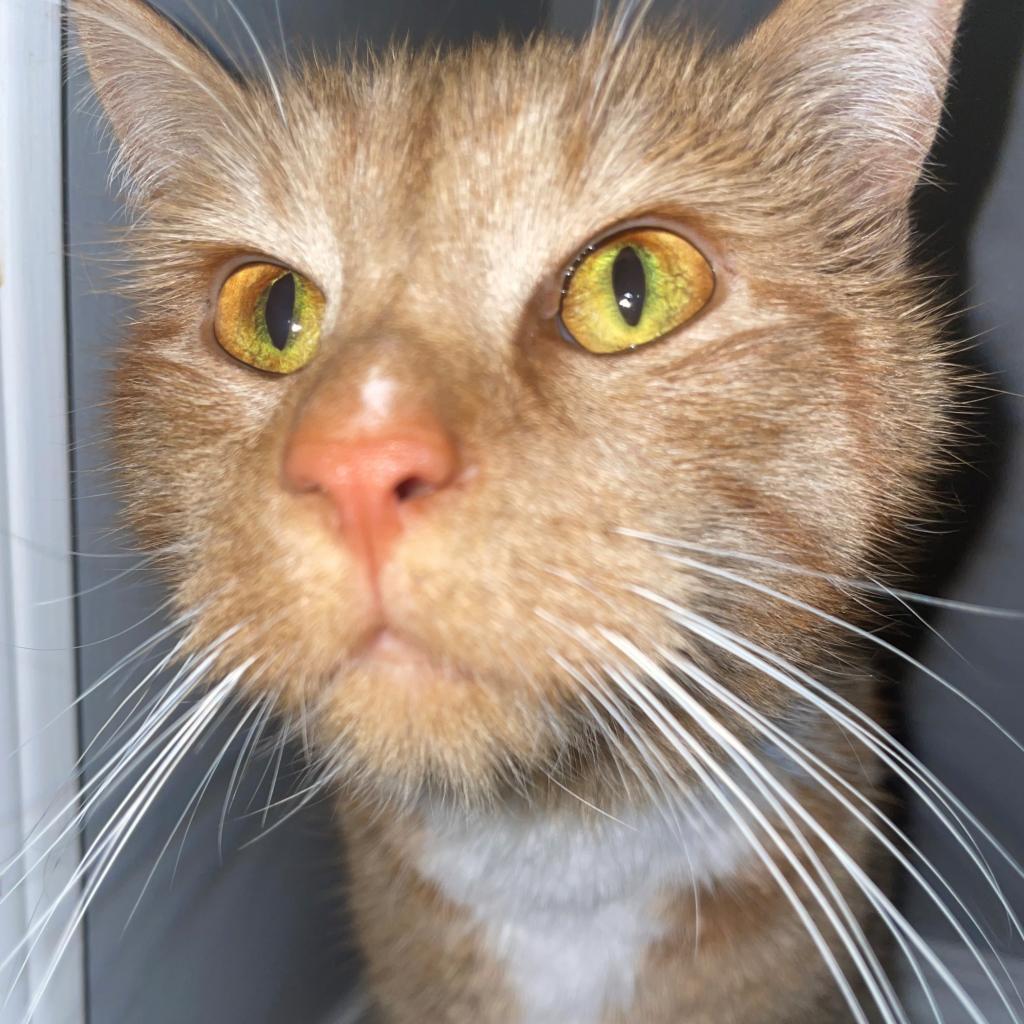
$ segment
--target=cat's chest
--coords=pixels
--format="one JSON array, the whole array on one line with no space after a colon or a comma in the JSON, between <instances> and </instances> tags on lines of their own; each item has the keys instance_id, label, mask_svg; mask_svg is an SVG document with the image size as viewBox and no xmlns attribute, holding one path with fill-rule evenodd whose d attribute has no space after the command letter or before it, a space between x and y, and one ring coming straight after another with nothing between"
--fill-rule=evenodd
<instances>
[{"instance_id":1,"label":"cat's chest","mask_svg":"<svg viewBox=\"0 0 1024 1024\"><path fill-rule=\"evenodd\" d=\"M486 954L502 965L520 1010L522 1024L598 1024L607 1008L629 1008L647 949L662 933L663 897L674 890L707 887L736 870L748 852L742 840L725 820L704 808L671 811L648 809L622 814L617 822L598 816L586 823L566 816L531 816L497 813L469 821L438 811L426 811L426 828L416 867L452 901L467 910L485 936Z\"/></svg>"}]
</instances>

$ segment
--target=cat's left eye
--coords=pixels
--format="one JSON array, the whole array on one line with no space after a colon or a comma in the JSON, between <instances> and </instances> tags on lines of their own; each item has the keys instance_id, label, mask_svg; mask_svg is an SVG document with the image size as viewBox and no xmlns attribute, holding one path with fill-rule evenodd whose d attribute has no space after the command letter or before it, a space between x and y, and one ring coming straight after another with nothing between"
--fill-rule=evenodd
<instances>
[{"instance_id":1,"label":"cat's left eye","mask_svg":"<svg viewBox=\"0 0 1024 1024\"><path fill-rule=\"evenodd\" d=\"M716 282L710 263L696 247L675 232L660 228L647 227L625 230L585 250L568 271L563 288L559 317L564 331L582 347L596 354L616 353L655 341L692 319L711 299Z\"/></svg>"},{"instance_id":2,"label":"cat's left eye","mask_svg":"<svg viewBox=\"0 0 1024 1024\"><path fill-rule=\"evenodd\" d=\"M233 357L257 369L280 374L292 373L309 363L317 351L325 299L315 285L301 275L276 264L251 262L235 270L223 284L217 302L214 329L218 343Z\"/></svg>"}]
</instances>

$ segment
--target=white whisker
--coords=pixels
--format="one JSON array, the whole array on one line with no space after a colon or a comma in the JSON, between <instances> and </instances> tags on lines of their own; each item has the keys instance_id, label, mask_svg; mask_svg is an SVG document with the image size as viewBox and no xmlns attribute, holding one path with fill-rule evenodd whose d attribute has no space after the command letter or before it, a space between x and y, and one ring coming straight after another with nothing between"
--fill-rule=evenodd
<instances>
[{"instance_id":1,"label":"white whisker","mask_svg":"<svg viewBox=\"0 0 1024 1024\"><path fill-rule=\"evenodd\" d=\"M287 722L281 729L268 798L268 801L261 814L260 828L265 830L268 813L274 798L279 777L288 736L288 727Z\"/></svg>"},{"instance_id":2,"label":"white whisker","mask_svg":"<svg viewBox=\"0 0 1024 1024\"><path fill-rule=\"evenodd\" d=\"M248 754L257 731L262 732L273 709L272 698L262 698L253 704L242 720L243 724L255 710L259 710L260 714L256 718L238 756L228 784L218 826L218 854L223 859L223 839L227 818L236 788L244 771L244 767L248 762Z\"/></svg>"},{"instance_id":3,"label":"white whisker","mask_svg":"<svg viewBox=\"0 0 1024 1024\"><path fill-rule=\"evenodd\" d=\"M982 927L941 873L914 843L872 803L823 761L740 698L689 662L685 662L674 652L663 648L658 651L663 658L774 741L813 779L872 835L908 873L954 929L966 948L971 952L996 992L1001 996L1008 1010L1013 1014L1000 987L984 958L975 948L970 938L940 896L906 857L879 828L823 776L822 771L845 789L891 829L937 878L982 937L991 953L995 956L1018 1000L1022 998L1009 971ZM904 946L904 951L930 1003L934 1005L930 991L916 963ZM899 935L893 935L903 948L903 940Z\"/></svg>"},{"instance_id":4,"label":"white whisker","mask_svg":"<svg viewBox=\"0 0 1024 1024\"><path fill-rule=\"evenodd\" d=\"M721 805L745 840L755 852L796 913L836 983L855 1020L860 1024L867 1024L868 1019L848 980L820 930L794 889L747 822L713 779L712 774L731 792L761 829L765 832L805 885L856 963L859 955L850 937L807 870L771 823L752 801L708 754L653 696L634 685L627 690L629 695L688 765L705 788ZM879 992L875 998L887 1022L894 1019ZM863 976L869 985L870 972L865 971Z\"/></svg>"},{"instance_id":5,"label":"white whisker","mask_svg":"<svg viewBox=\"0 0 1024 1024\"><path fill-rule=\"evenodd\" d=\"M640 755L649 766L652 760L656 762L661 770L654 774L662 794L660 798L653 790L650 783L644 780L650 805L660 809L663 819L671 830L679 837L685 858L690 868L691 887L694 905L694 944L696 949L700 933L700 892L687 841L676 809L679 803L682 787L677 787L676 792L670 792L665 780L673 778L674 773L661 753L631 721L631 717L625 707L595 681L588 685L580 677L559 655L555 661L581 683L629 738ZM704 809L694 800L693 805L700 811ZM611 678L615 678L614 670L607 668Z\"/></svg>"},{"instance_id":6,"label":"white whisker","mask_svg":"<svg viewBox=\"0 0 1024 1024\"><path fill-rule=\"evenodd\" d=\"M855 625L799 599L737 574L687 557L664 555L667 560L722 578L779 600L849 632L880 647L939 684L977 713L1023 754L1024 745L980 705L920 661L878 635Z\"/></svg>"},{"instance_id":7,"label":"white whisker","mask_svg":"<svg viewBox=\"0 0 1024 1024\"><path fill-rule=\"evenodd\" d=\"M198 809L202 798L228 750L249 719L261 707L260 703L254 703L240 718L218 755L209 767L172 828L168 837L158 854L138 896L122 928L122 937L128 928L144 897L166 853L183 822L188 817L191 825L190 812L195 813L193 808ZM187 825L171 877L176 874L180 861L180 855L187 838ZM218 726L217 721L212 721L208 732L213 732Z\"/></svg>"},{"instance_id":8,"label":"white whisker","mask_svg":"<svg viewBox=\"0 0 1024 1024\"><path fill-rule=\"evenodd\" d=\"M151 564L159 555L151 555L142 559L135 564L126 569L121 570L101 582L84 589L65 594L58 597L36 602L35 607L46 607L70 601L74 601L112 585L124 578L139 571L146 566Z\"/></svg>"},{"instance_id":9,"label":"white whisker","mask_svg":"<svg viewBox=\"0 0 1024 1024\"><path fill-rule=\"evenodd\" d=\"M253 45L255 51L264 69L268 85L274 98L282 122L287 126L288 120L281 92L264 49L249 22L238 7L234 0L224 0L238 19Z\"/></svg>"},{"instance_id":10,"label":"white whisker","mask_svg":"<svg viewBox=\"0 0 1024 1024\"><path fill-rule=\"evenodd\" d=\"M69 920L25 1018L26 1023L30 1020L71 939L79 926L91 901L148 808L162 789L164 784L219 708L235 689L242 675L249 666L245 663L208 691L184 717L174 737L162 750L121 802L111 817L101 828L95 840L76 869L72 878L38 921L34 922L22 940L0 964L0 969L5 968L23 947L28 945L28 952L15 979L16 984L38 939L65 899L77 889L80 881L95 866Z\"/></svg>"},{"instance_id":11,"label":"white whisker","mask_svg":"<svg viewBox=\"0 0 1024 1024\"><path fill-rule=\"evenodd\" d=\"M628 824L570 789L549 773L545 772L546 776L551 783L584 806L601 816L631 831L636 831L636 827Z\"/></svg>"},{"instance_id":12,"label":"white whisker","mask_svg":"<svg viewBox=\"0 0 1024 1024\"><path fill-rule=\"evenodd\" d=\"M770 837L812 895L853 962L885 1021L899 1021L908 1024L905 1013L859 924L848 908L831 877L800 831L779 802L762 785L757 788L776 815L782 820L804 854L813 866L831 900L826 895L768 818L730 776L691 738L689 742L708 766L735 795L750 815ZM623 636L600 627L600 634L676 700L700 725L724 752L742 768L744 747L719 723L657 665ZM678 736L683 732L673 716L658 702L664 721ZM825 963L835 967L832 975L843 974L830 950ZM638 699L642 690L634 679L633 696ZM657 701L648 691L645 695L650 701ZM986 1024L979 1017L975 1024Z\"/></svg>"},{"instance_id":13,"label":"white whisker","mask_svg":"<svg viewBox=\"0 0 1024 1024\"><path fill-rule=\"evenodd\" d=\"M793 574L821 580L832 584L839 589L853 589L884 596L891 596L907 602L927 605L949 610L1013 620L1024 619L1024 611L994 607L936 597L885 585L873 580L860 580L845 578L834 574L795 565L775 558L670 538L647 532L622 527L615 529L617 533L665 547L680 549L727 559L739 560Z\"/></svg>"},{"instance_id":14,"label":"white whisker","mask_svg":"<svg viewBox=\"0 0 1024 1024\"><path fill-rule=\"evenodd\" d=\"M977 868L1000 903L1018 935L1024 939L1024 929L961 817L965 819L1000 855L1009 866L1024 877L1024 870L966 806L921 762L868 715L837 693L774 653L742 637L643 588L635 588L635 592L666 608L679 624L739 658L800 696L832 719L861 742L907 785L946 829ZM929 793L950 813L946 816Z\"/></svg>"},{"instance_id":15,"label":"white whisker","mask_svg":"<svg viewBox=\"0 0 1024 1024\"><path fill-rule=\"evenodd\" d=\"M55 828L67 813L79 805L78 811L50 845L25 872L9 891L13 891L70 835L74 834L126 770L151 744L154 734L167 720L170 714L188 692L193 689L206 670L216 658L215 652L193 669L193 660L186 660L167 694L161 699L156 710L142 728L132 738L132 743L80 786L77 795L49 823L37 829L10 863L4 866L5 872Z\"/></svg>"},{"instance_id":16,"label":"white whisker","mask_svg":"<svg viewBox=\"0 0 1024 1024\"><path fill-rule=\"evenodd\" d=\"M736 796L798 874L826 916L860 972L886 1020L892 1021L891 1011L881 995L874 976L865 966L858 947L802 864L777 831L745 794L737 790L734 782L723 773L721 768L652 695L640 686L638 680L630 680L605 666L605 670L640 707L651 722L697 775L705 789L712 794L759 857L794 909L836 983L845 1001L858 1022L865 1021L864 1012L845 975L803 903L785 877L733 805L709 776L703 765L719 778ZM582 629L574 632L595 654L599 654L592 641L587 641ZM678 783L680 793L687 788Z\"/></svg>"}]
</instances>

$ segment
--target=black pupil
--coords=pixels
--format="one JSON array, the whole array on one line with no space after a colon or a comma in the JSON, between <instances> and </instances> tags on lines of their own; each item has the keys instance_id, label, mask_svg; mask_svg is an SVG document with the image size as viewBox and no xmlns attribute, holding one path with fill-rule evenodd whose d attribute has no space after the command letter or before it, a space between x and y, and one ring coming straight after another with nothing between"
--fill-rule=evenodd
<instances>
[{"instance_id":1,"label":"black pupil","mask_svg":"<svg viewBox=\"0 0 1024 1024\"><path fill-rule=\"evenodd\" d=\"M295 280L293 275L289 273L282 276L269 288L264 315L269 339L276 349L283 351L293 337L295 293Z\"/></svg>"},{"instance_id":2,"label":"black pupil","mask_svg":"<svg viewBox=\"0 0 1024 1024\"><path fill-rule=\"evenodd\" d=\"M614 261L612 269L612 285L620 313L627 324L635 327L641 319L646 291L646 280L643 265L634 248L627 246L620 251Z\"/></svg>"}]
</instances>

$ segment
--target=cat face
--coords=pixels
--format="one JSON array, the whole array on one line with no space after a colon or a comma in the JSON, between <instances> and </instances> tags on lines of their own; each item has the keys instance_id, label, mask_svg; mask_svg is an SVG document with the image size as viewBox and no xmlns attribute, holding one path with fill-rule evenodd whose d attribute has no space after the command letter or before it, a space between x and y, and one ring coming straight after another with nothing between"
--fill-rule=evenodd
<instances>
[{"instance_id":1,"label":"cat face","mask_svg":"<svg viewBox=\"0 0 1024 1024\"><path fill-rule=\"evenodd\" d=\"M883 569L935 469L947 429L952 377L907 261L906 204L934 131L958 3L789 2L753 37L722 53L676 36L600 30L582 44L539 38L519 47L499 42L444 56L396 54L366 65L280 69L270 82L237 83L174 29L133 0L79 0L74 6L94 83L121 143L121 171L139 223L133 231L139 320L126 339L114 389L114 425L130 521L162 558L195 653L211 653L221 674L245 666L239 685L309 728L327 758L381 794L410 794L429 781L469 795L487 794L516 775L582 770L602 736L602 678L639 672L671 650L707 666L729 660L670 614L679 607L796 660L815 663L834 642L827 622L739 583L671 558L674 543L742 553L854 579ZM238 320L257 316L309 342L291 365L262 362L232 343ZM782 714L792 698L763 676L731 667L730 686L765 712ZM810 574L786 580L787 593L831 613L851 614L851 598ZM630 333L626 306L641 293L646 309L667 311L648 336ZM566 305L589 274L592 326ZM667 281L679 281L679 251L690 259L685 316ZM747 579L773 586L773 569L745 566ZM641 266L638 274L614 256L628 248ZM267 289L294 271L271 302Z\"/></svg>"}]
</instances>

